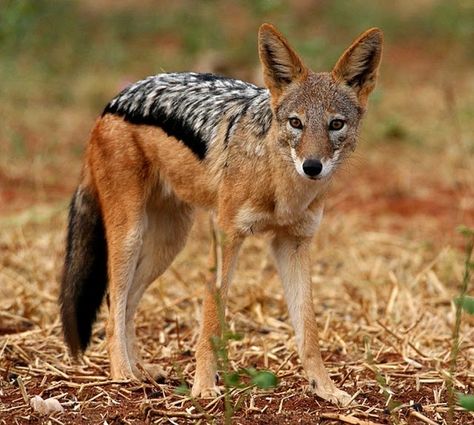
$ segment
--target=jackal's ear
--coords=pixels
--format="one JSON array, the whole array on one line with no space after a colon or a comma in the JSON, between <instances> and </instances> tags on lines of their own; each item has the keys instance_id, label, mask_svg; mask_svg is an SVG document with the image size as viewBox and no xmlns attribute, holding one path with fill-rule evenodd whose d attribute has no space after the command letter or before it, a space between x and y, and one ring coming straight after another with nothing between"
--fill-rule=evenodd
<instances>
[{"instance_id":1,"label":"jackal's ear","mask_svg":"<svg viewBox=\"0 0 474 425\"><path fill-rule=\"evenodd\" d=\"M299 57L289 45L286 39L270 24L263 24L259 30L259 35L258 39L260 60L263 66L264 80L266 85L270 90L272 94L278 96L287 85L296 80L304 78L307 74L307 70L302 61Z\"/></svg>"},{"instance_id":2,"label":"jackal's ear","mask_svg":"<svg viewBox=\"0 0 474 425\"><path fill-rule=\"evenodd\" d=\"M339 59L332 71L333 78L337 81L345 84L351 87L357 94L360 104L365 107L369 95L375 86L376 79L381 57L383 40L383 34L381 30L377 28L372 28L360 35L353 43L343 54Z\"/></svg>"}]
</instances>

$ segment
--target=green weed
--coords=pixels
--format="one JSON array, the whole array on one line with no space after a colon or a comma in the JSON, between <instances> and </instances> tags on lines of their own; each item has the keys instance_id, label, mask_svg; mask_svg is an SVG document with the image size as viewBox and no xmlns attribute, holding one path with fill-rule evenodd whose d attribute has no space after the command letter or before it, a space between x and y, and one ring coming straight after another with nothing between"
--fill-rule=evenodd
<instances>
[{"instance_id":1,"label":"green weed","mask_svg":"<svg viewBox=\"0 0 474 425\"><path fill-rule=\"evenodd\" d=\"M450 363L448 379L446 381L449 408L448 412L447 421L450 425L454 423L454 409L456 402L456 396L454 388L453 378L457 367L457 360L459 353L459 336L463 309L469 314L474 314L474 301L473 297L467 296L468 288L471 278L471 272L474 267L474 263L471 261L474 244L474 229L462 225L458 230L466 239L466 251L464 272L460 290L460 295L455 300L456 311L452 337L452 344L450 356ZM467 410L474 411L474 395L458 394L457 398L460 405Z\"/></svg>"}]
</instances>

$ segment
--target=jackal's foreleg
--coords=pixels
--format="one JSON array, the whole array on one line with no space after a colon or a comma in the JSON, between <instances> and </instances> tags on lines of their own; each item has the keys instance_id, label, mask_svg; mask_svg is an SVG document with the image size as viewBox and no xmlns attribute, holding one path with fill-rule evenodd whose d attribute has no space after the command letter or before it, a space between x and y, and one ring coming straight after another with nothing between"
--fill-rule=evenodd
<instances>
[{"instance_id":1,"label":"jackal's foreleg","mask_svg":"<svg viewBox=\"0 0 474 425\"><path fill-rule=\"evenodd\" d=\"M318 333L312 299L309 250L312 238L302 238L284 234L275 236L272 242L272 247L283 286L288 308L290 319L294 328L298 350L303 367L309 380L311 390L323 399L343 405L348 403L351 397L346 393L338 389L329 376L324 366L319 347Z\"/></svg>"}]
</instances>

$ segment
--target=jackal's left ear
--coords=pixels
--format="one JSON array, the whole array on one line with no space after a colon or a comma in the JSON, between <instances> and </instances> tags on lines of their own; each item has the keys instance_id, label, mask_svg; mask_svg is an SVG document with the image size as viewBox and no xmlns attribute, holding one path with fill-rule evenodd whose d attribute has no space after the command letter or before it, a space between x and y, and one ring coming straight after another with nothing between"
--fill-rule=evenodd
<instances>
[{"instance_id":1,"label":"jackal's left ear","mask_svg":"<svg viewBox=\"0 0 474 425\"><path fill-rule=\"evenodd\" d=\"M356 92L361 106L365 107L367 102L367 98L374 88L381 57L383 40L383 34L381 30L377 28L372 28L365 32L345 51L336 64L332 72L334 79L349 86Z\"/></svg>"},{"instance_id":2,"label":"jackal's left ear","mask_svg":"<svg viewBox=\"0 0 474 425\"><path fill-rule=\"evenodd\" d=\"M259 35L258 39L260 60L263 66L264 80L266 85L270 90L273 96L279 96L284 88L294 81L304 78L308 72L302 61L290 46L286 39L270 24L263 24L259 30Z\"/></svg>"}]
</instances>

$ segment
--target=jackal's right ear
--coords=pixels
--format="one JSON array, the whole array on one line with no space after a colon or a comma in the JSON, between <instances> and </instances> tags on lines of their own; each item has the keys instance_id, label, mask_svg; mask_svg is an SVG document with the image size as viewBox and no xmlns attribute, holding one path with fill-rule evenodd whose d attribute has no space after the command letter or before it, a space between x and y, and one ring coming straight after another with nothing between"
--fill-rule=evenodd
<instances>
[{"instance_id":1,"label":"jackal's right ear","mask_svg":"<svg viewBox=\"0 0 474 425\"><path fill-rule=\"evenodd\" d=\"M365 107L368 96L375 86L376 79L381 57L383 40L383 34L381 30L377 28L373 28L363 33L358 39L356 39L353 43L343 54L338 61L332 71L333 78L337 81L345 84L353 89L357 94L360 104Z\"/></svg>"},{"instance_id":2,"label":"jackal's right ear","mask_svg":"<svg viewBox=\"0 0 474 425\"><path fill-rule=\"evenodd\" d=\"M258 39L260 60L263 66L264 80L266 85L269 89L273 96L279 96L284 88L292 82L304 78L308 72L302 61L289 45L286 39L270 24L263 24L259 30L259 35Z\"/></svg>"}]
</instances>

